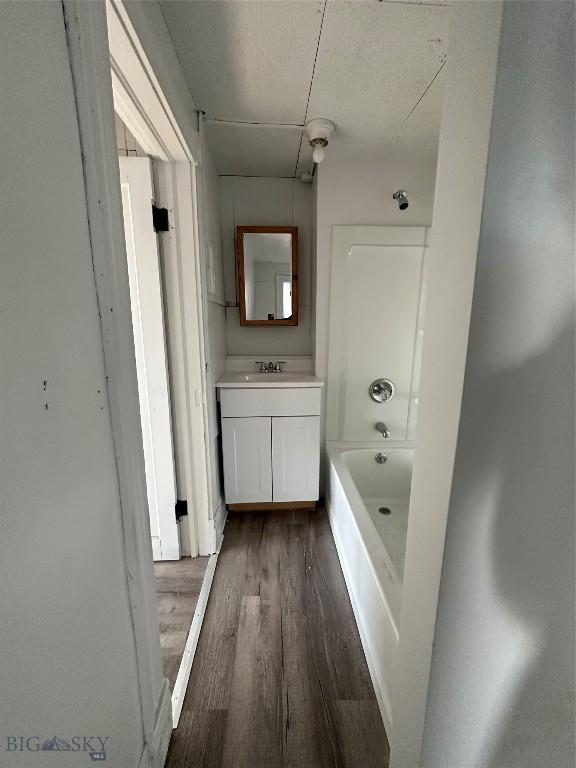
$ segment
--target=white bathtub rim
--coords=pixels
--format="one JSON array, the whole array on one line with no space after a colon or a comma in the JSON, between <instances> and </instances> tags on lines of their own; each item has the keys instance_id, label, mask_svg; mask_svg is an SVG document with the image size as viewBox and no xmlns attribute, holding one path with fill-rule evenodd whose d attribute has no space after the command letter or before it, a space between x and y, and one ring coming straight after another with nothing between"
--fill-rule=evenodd
<instances>
[{"instance_id":1,"label":"white bathtub rim","mask_svg":"<svg viewBox=\"0 0 576 768\"><path fill-rule=\"evenodd\" d=\"M389 555L372 519L341 455L345 448L335 445L328 448L329 461L334 467L337 481L349 507L357 506L364 510L365 515L357 516L351 509L350 513L372 572L396 638L399 639L399 623L401 607L401 595L402 585L391 563ZM327 500L328 505L333 504L330 496ZM389 585L389 593L387 593L385 583ZM373 534L371 539L368 534Z\"/></svg>"},{"instance_id":2,"label":"white bathtub rim","mask_svg":"<svg viewBox=\"0 0 576 768\"><path fill-rule=\"evenodd\" d=\"M415 450L416 445L414 440L406 441L387 439L368 441L326 441L326 450L335 449L341 452L353 450L380 450L385 451L391 449L398 449Z\"/></svg>"},{"instance_id":3,"label":"white bathtub rim","mask_svg":"<svg viewBox=\"0 0 576 768\"><path fill-rule=\"evenodd\" d=\"M330 462L334 465L342 490L350 505L358 506L365 511L364 519L353 515L356 527L361 535L362 541L373 565L374 556L382 558L385 574L389 583L401 586L402 582L394 567L384 544L361 494L343 457L344 453L353 451L364 450L371 452L370 448L355 448L334 446L329 448L328 453ZM381 501L394 502L392 497L383 496ZM372 538L362 535L369 532L376 534Z\"/></svg>"},{"instance_id":4,"label":"white bathtub rim","mask_svg":"<svg viewBox=\"0 0 576 768\"><path fill-rule=\"evenodd\" d=\"M384 697L383 684L376 671L376 665L374 659L374 652L362 618L362 612L358 603L357 596L353 588L351 576L349 572L348 563L344 554L344 546L336 526L333 522L334 516L331 500L327 499L326 506L333 536L357 626L374 690L386 733L390 742L392 732L393 716L391 702L388 704ZM391 615L384 596L383 601L387 608L387 613ZM396 624L391 620L392 628L396 631ZM375 573L375 581L379 586L379 581ZM360 531L358 536L362 538Z\"/></svg>"}]
</instances>

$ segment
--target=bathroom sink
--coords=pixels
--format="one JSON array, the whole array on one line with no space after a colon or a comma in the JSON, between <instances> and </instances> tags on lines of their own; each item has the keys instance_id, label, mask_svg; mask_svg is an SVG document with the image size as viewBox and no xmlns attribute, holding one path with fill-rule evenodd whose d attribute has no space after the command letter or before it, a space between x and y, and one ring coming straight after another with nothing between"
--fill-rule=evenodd
<instances>
[{"instance_id":1,"label":"bathroom sink","mask_svg":"<svg viewBox=\"0 0 576 768\"><path fill-rule=\"evenodd\" d=\"M294 371L294 372L271 373L249 372L228 372L214 385L218 388L263 388L267 389L279 387L289 388L290 387L324 387L324 382L312 374Z\"/></svg>"}]
</instances>

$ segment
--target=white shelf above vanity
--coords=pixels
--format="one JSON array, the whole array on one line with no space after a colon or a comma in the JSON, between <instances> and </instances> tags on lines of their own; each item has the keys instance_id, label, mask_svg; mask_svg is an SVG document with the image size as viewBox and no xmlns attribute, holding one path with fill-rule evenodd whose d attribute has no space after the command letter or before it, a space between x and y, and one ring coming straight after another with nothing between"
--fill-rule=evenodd
<instances>
[{"instance_id":1,"label":"white shelf above vanity","mask_svg":"<svg viewBox=\"0 0 576 768\"><path fill-rule=\"evenodd\" d=\"M220 399L224 469L225 498L228 506L244 508L294 504L299 506L312 505L318 500L319 488L320 423L323 381L308 373L297 372L269 373L228 372L216 384Z\"/></svg>"}]
</instances>

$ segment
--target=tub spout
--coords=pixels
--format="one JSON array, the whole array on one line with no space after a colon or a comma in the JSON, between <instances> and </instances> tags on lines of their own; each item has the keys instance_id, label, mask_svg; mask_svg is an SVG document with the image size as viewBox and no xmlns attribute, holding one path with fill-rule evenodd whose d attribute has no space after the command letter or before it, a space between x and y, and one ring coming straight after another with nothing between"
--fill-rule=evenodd
<instances>
[{"instance_id":1,"label":"tub spout","mask_svg":"<svg viewBox=\"0 0 576 768\"><path fill-rule=\"evenodd\" d=\"M379 432L381 433L383 438L389 438L390 436L390 432L386 424L382 422L377 422L375 425L375 429Z\"/></svg>"}]
</instances>

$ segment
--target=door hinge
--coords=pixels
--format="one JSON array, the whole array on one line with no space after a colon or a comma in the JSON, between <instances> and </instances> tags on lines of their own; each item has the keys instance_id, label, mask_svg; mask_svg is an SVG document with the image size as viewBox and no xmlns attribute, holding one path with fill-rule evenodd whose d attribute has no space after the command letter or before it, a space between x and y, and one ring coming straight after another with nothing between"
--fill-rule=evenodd
<instances>
[{"instance_id":1,"label":"door hinge","mask_svg":"<svg viewBox=\"0 0 576 768\"><path fill-rule=\"evenodd\" d=\"M160 232L169 231L168 208L160 208L152 204L152 211L153 227L156 232Z\"/></svg>"},{"instance_id":2,"label":"door hinge","mask_svg":"<svg viewBox=\"0 0 576 768\"><path fill-rule=\"evenodd\" d=\"M187 500L177 500L175 506L175 514L177 523L182 517L188 516L187 505Z\"/></svg>"}]
</instances>

